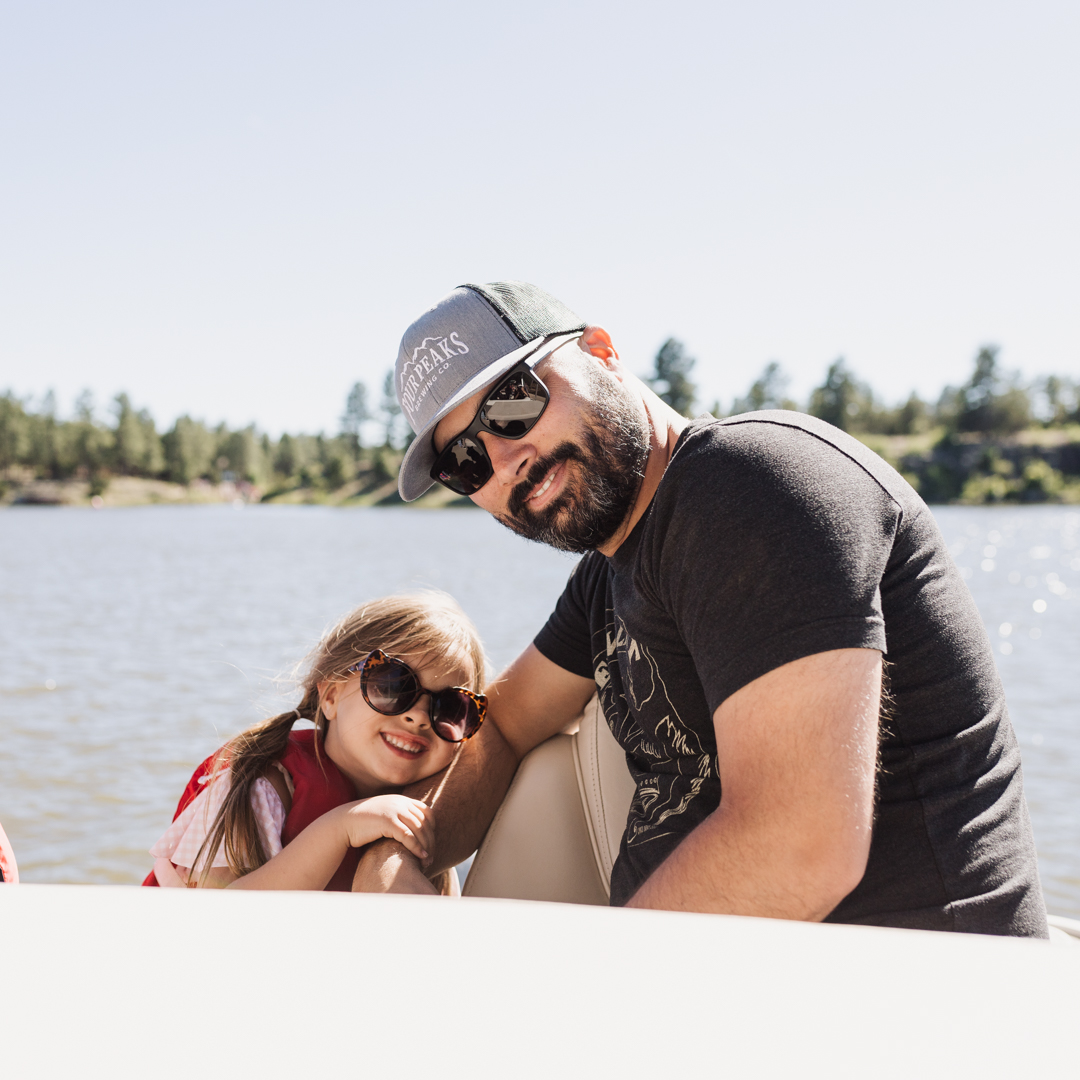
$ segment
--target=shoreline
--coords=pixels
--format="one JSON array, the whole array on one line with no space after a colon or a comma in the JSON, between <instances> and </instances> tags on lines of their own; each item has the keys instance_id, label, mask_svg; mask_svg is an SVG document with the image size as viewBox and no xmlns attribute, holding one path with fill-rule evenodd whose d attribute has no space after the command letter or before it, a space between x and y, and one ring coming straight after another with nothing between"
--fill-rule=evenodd
<instances>
[{"instance_id":1,"label":"shoreline","mask_svg":"<svg viewBox=\"0 0 1080 1080\"><path fill-rule=\"evenodd\" d=\"M898 471L930 505L1080 505L1080 425L1061 428L1031 428L1009 436L987 437L972 433L949 433L941 427L915 435L851 434ZM416 506L424 508L472 507L471 501L436 485L414 503L404 504L397 491L398 452L377 453L358 463L351 479L336 485L303 469L295 478L276 477L268 483L234 479L229 471L220 479L197 478L186 484L154 477L103 473L56 479L35 476L28 467L12 467L0 474L0 507L19 505L84 507L97 509L152 505L263 504L341 506ZM344 480L339 469L334 479Z\"/></svg>"},{"instance_id":2,"label":"shoreline","mask_svg":"<svg viewBox=\"0 0 1080 1080\"><path fill-rule=\"evenodd\" d=\"M411 506L424 508L473 507L471 501L442 488L435 487L414 503L405 503L397 493L396 479L372 487L356 480L335 490L301 486L266 491L257 485L244 482L196 480L186 485L158 479L124 476L112 478L105 485L77 479L58 480L32 479L20 482L8 480L0 501L0 509L26 506L107 509L162 505L184 506L201 505Z\"/></svg>"}]
</instances>

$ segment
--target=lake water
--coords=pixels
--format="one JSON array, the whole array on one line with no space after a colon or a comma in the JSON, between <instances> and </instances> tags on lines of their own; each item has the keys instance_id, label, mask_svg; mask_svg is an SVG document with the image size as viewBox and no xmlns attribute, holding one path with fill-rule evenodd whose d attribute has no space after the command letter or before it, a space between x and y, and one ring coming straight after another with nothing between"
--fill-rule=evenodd
<instances>
[{"instance_id":1,"label":"lake water","mask_svg":"<svg viewBox=\"0 0 1080 1080\"><path fill-rule=\"evenodd\" d=\"M239 729L293 702L281 679L338 615L365 599L397 590L436 586L454 594L477 623L495 669L515 657L543 623L573 566L573 558L521 541L481 512L464 510L225 507L145 507L104 511L27 507L0 511L0 817L16 851L23 881L137 883L149 869L148 847L163 831L194 765ZM1066 508L945 508L934 510L958 563L964 569L993 641L1023 753L1026 783L1048 904L1057 913L1080 918L1080 603L1080 514Z\"/></svg>"}]
</instances>

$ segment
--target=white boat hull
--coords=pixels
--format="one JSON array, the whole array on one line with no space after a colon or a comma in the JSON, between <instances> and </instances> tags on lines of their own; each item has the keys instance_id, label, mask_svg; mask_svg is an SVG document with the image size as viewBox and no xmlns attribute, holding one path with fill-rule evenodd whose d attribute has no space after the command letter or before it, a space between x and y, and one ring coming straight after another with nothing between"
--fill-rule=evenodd
<instances>
[{"instance_id":1,"label":"white boat hull","mask_svg":"<svg viewBox=\"0 0 1080 1080\"><path fill-rule=\"evenodd\" d=\"M1032 941L503 900L24 885L0 888L0 923L4 933L0 1053L5 1077L140 1076L361 1077L573 1077L766 1076L979 1077L1076 1076L1076 1021L1080 1013L1080 949Z\"/></svg>"}]
</instances>

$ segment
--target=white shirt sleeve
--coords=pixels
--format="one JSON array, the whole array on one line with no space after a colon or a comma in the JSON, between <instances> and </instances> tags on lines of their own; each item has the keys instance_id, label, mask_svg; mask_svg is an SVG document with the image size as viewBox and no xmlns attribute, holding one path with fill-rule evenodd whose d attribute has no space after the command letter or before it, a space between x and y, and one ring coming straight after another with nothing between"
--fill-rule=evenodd
<instances>
[{"instance_id":1,"label":"white shirt sleeve","mask_svg":"<svg viewBox=\"0 0 1080 1080\"><path fill-rule=\"evenodd\" d=\"M230 781L230 770L224 770L216 776L176 819L149 851L157 859L166 859L174 865L191 871L204 869L202 864L195 868L196 856L212 828L227 793ZM269 781L261 777L252 784L251 802L262 844L270 859L282 851L281 835L286 815L280 796ZM211 863L214 868L228 866L222 844Z\"/></svg>"}]
</instances>

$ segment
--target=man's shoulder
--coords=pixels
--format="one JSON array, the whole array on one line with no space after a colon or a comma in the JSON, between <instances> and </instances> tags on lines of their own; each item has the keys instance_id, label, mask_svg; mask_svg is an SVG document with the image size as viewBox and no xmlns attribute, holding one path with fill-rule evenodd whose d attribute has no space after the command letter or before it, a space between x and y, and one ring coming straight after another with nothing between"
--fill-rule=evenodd
<instances>
[{"instance_id":1,"label":"man's shoulder","mask_svg":"<svg viewBox=\"0 0 1080 1080\"><path fill-rule=\"evenodd\" d=\"M583 555L571 571L565 591L583 600L593 595L597 589L605 586L609 570L609 559L595 549Z\"/></svg>"},{"instance_id":2,"label":"man's shoulder","mask_svg":"<svg viewBox=\"0 0 1080 1080\"><path fill-rule=\"evenodd\" d=\"M679 442L666 475L669 487L682 487L684 482L705 480L758 483L772 476L829 479L853 468L900 506L918 497L903 478L879 456L853 436L813 416L787 410L766 410L717 419L707 416L691 422Z\"/></svg>"}]
</instances>

